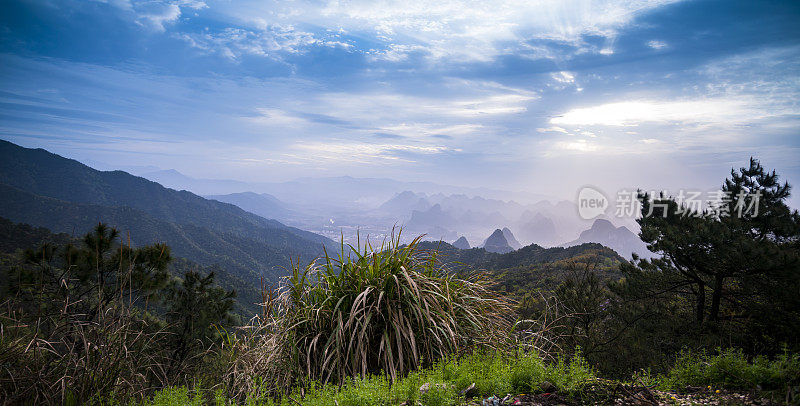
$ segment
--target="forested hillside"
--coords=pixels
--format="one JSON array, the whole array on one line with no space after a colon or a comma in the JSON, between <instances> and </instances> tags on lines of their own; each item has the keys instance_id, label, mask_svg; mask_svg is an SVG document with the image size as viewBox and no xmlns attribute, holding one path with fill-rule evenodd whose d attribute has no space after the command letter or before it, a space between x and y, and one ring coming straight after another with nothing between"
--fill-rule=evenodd
<instances>
[{"instance_id":1,"label":"forested hillside","mask_svg":"<svg viewBox=\"0 0 800 406\"><path fill-rule=\"evenodd\" d=\"M240 279L257 287L262 276L273 284L283 275L290 258L310 261L323 253L323 245L333 243L327 238L254 215L233 205L203 198L188 192L168 189L156 183L121 171L105 172L95 170L74 160L67 159L40 149L28 149L0 140L0 215L13 221L48 228L54 232L80 236L101 221L120 229L125 237L139 245L164 242L171 246L175 254L207 266L218 264Z\"/></svg>"},{"instance_id":2,"label":"forested hillside","mask_svg":"<svg viewBox=\"0 0 800 406\"><path fill-rule=\"evenodd\" d=\"M0 217L0 296L5 297L9 294L7 277L12 270L24 265L26 261L25 251L38 248L46 245L54 248L68 245L80 245L81 239L65 233L54 234L44 227L34 227L27 224L15 223L7 219ZM197 272L205 276L213 272L216 276L216 281L221 287L236 292L236 304L232 310L238 318L238 322L244 322L261 309L257 304L263 299L260 295L260 285L252 283L252 278L258 277L251 272L240 274L241 269L237 267L223 267L217 264L205 266L183 257L174 256L168 266L169 274L175 278L180 278L188 272Z\"/></svg>"},{"instance_id":3,"label":"forested hillside","mask_svg":"<svg viewBox=\"0 0 800 406\"><path fill-rule=\"evenodd\" d=\"M566 248L561 247L545 248L534 244L503 254L489 252L482 248L458 249L444 241L426 241L419 243L421 249L436 252L438 260L450 269L459 270L486 270L495 275L501 284L510 288L525 290L547 278L557 281L561 280L558 270L553 266L570 262L595 264L599 270L609 273L617 274L620 263L627 261L614 251L597 243L587 243Z\"/></svg>"}]
</instances>

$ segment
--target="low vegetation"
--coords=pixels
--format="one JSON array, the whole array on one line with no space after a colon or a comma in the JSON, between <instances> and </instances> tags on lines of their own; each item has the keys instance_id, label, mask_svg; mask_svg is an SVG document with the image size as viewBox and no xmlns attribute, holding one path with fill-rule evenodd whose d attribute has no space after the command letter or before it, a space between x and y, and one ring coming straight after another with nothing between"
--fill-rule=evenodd
<instances>
[{"instance_id":1,"label":"low vegetation","mask_svg":"<svg viewBox=\"0 0 800 406\"><path fill-rule=\"evenodd\" d=\"M8 269L5 280L7 295L2 305L0 339L0 397L7 404L31 403L39 404L84 403L100 397L144 396L155 388L192 382L209 351L221 339L219 331L232 325L231 312L234 293L214 286L214 273L202 276L190 270L180 278L171 277L166 270L171 258L169 247L160 244L136 248L120 243L117 230L100 224L78 244L53 245L47 244L22 252L22 262Z\"/></svg>"},{"instance_id":2,"label":"low vegetation","mask_svg":"<svg viewBox=\"0 0 800 406\"><path fill-rule=\"evenodd\" d=\"M66 238L2 257L0 353L0 400L4 404L186 404L311 405L456 405L478 399L524 393L567 404L612 404L616 402L680 403L684 392L719 398L733 391L741 399L765 398L774 402L800 405L800 294L800 215L785 205L790 188L753 161L726 181L724 190L762 195L762 215L727 218L712 212L693 212L671 197L642 195L642 238L660 258L625 262L600 247L582 247L578 258L567 258L568 250L547 251L559 257L540 263L536 246L516 254L521 265L485 272L450 263L417 241L402 246L399 234L378 247L342 247L337 257L326 256L305 266L292 262L289 275L275 288L262 284L260 313L243 326L234 315L234 292L217 286L216 274L205 269L185 269L175 275L171 250L161 243L137 248L119 238L117 230L101 224L79 241ZM520 288L513 285L524 274L537 280ZM44 234L43 230L24 229L25 239ZM683 215L658 211L680 209Z\"/></svg>"},{"instance_id":3,"label":"low vegetation","mask_svg":"<svg viewBox=\"0 0 800 406\"><path fill-rule=\"evenodd\" d=\"M789 399L799 400L800 392L800 355L785 352L772 359L762 356L749 358L739 349L717 350L715 355L705 351L696 352L682 351L678 356L675 364L665 376L659 378L657 382L660 388L678 390L690 387L710 387L747 391L755 388L772 394L775 398L780 399L785 396Z\"/></svg>"},{"instance_id":4,"label":"low vegetation","mask_svg":"<svg viewBox=\"0 0 800 406\"><path fill-rule=\"evenodd\" d=\"M763 385L759 396L781 403L796 403L800 372L800 357L787 354L770 361L764 358L749 360L740 351L726 350L713 355L706 353L694 354L686 352L679 355L673 367L665 375L634 374L627 384L600 379L580 354L574 354L569 360L562 358L549 363L533 353L518 353L508 354L480 351L440 361L428 368L412 372L400 380L393 381L385 375L368 375L346 380L341 384L313 384L294 388L292 392L280 399L254 394L247 395L244 403L248 405L296 405L301 399L304 406L342 406L420 404L432 406L469 404L467 397L483 399L493 396L503 399L507 395L554 392L561 394L567 402L611 404L615 399L613 390L621 391L638 383L646 385L662 403L670 404L677 393L688 389L714 394L722 390L748 390ZM227 405L233 402L220 391L189 390L183 387L162 390L141 403L147 405L210 404Z\"/></svg>"}]
</instances>

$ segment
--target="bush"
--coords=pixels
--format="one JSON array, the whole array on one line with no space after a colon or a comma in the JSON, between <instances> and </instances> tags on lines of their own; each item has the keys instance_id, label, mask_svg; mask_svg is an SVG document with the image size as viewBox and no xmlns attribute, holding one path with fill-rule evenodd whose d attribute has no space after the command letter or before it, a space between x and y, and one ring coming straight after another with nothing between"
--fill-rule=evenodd
<instances>
[{"instance_id":1,"label":"bush","mask_svg":"<svg viewBox=\"0 0 800 406\"><path fill-rule=\"evenodd\" d=\"M563 358L559 358L557 363L548 367L547 374L549 381L553 384L562 392L574 395L580 392L584 384L590 380L594 379L594 372L582 356L579 351L567 363Z\"/></svg>"},{"instance_id":2,"label":"bush","mask_svg":"<svg viewBox=\"0 0 800 406\"><path fill-rule=\"evenodd\" d=\"M768 392L773 392L783 398L787 393L791 394L798 391L794 389L800 384L800 355L786 352L772 360L759 356L749 360L741 350L732 349L718 350L716 354L709 354L705 351L697 353L682 351L677 358L674 367L660 380L660 387L664 389L675 389L680 390L692 386L707 386L738 390L762 390Z\"/></svg>"},{"instance_id":3,"label":"bush","mask_svg":"<svg viewBox=\"0 0 800 406\"><path fill-rule=\"evenodd\" d=\"M476 395L480 396L503 395L512 391L511 385L509 379L510 365L509 360L500 354L495 352L483 351L476 351L470 355L459 360L455 360L450 363L451 370L450 374L457 390L461 391L474 383L475 387L474 391Z\"/></svg>"},{"instance_id":4,"label":"bush","mask_svg":"<svg viewBox=\"0 0 800 406\"><path fill-rule=\"evenodd\" d=\"M515 392L520 393L530 393L538 390L541 383L546 380L547 371L546 367L540 358L532 355L524 355L515 362L511 369L510 382Z\"/></svg>"},{"instance_id":5,"label":"bush","mask_svg":"<svg viewBox=\"0 0 800 406\"><path fill-rule=\"evenodd\" d=\"M268 314L253 327L254 333L240 341L239 355L229 377L229 388L253 390L245 387L252 376L268 376L274 387L262 390L277 391L305 382L342 383L353 377L384 373L393 381L421 367L474 347L495 348L508 343L510 307L503 299L490 292L488 279L482 274L456 275L437 265L435 253L418 250L418 239L407 245L400 245L398 236L374 252L369 245L361 251L349 245L336 260L327 256L319 263L313 263L303 269L293 263L292 274L274 301L267 304Z\"/></svg>"}]
</instances>

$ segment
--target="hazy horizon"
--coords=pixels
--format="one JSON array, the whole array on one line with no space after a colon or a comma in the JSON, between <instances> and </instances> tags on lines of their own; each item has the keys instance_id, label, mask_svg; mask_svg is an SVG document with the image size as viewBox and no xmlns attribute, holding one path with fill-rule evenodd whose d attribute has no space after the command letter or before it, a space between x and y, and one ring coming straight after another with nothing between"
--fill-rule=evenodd
<instances>
[{"instance_id":1,"label":"hazy horizon","mask_svg":"<svg viewBox=\"0 0 800 406\"><path fill-rule=\"evenodd\" d=\"M5 2L0 22L0 99L0 137L26 147L43 148L97 167L174 169L191 177L274 183L304 177L386 178L542 194L572 201L583 185L594 185L611 196L621 189L712 190L753 155L794 185L800 182L799 149L800 97L800 4L793 2L652 1L430 2L291 2L167 0L149 1L124 0L39 2L19 0ZM800 198L795 192L789 205L800 207Z\"/></svg>"}]
</instances>

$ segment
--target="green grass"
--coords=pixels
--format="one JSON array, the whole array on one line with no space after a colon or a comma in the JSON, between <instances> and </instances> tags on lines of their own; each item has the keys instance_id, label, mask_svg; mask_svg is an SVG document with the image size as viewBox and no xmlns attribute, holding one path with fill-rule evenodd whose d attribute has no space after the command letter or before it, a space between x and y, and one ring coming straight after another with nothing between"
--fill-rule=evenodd
<instances>
[{"instance_id":1,"label":"green grass","mask_svg":"<svg viewBox=\"0 0 800 406\"><path fill-rule=\"evenodd\" d=\"M479 399L494 395L502 398L505 394L543 393L542 384L548 382L555 387L554 392L579 400L593 398L587 388L598 381L593 370L579 353L568 359L562 358L549 364L534 354L522 353L512 356L486 351L476 351L463 357L443 360L428 368L412 372L405 377L394 382L386 375L373 375L347 380L341 386L332 384L312 384L292 390L290 395L277 400L261 395L250 394L244 403L249 406L296 406L294 399L307 406L382 406L420 403L425 406L445 406L462 405L466 401L459 393L471 384L475 384L473 395ZM797 388L800 383L800 356L786 353L772 360L761 357L749 359L739 350L726 350L713 354L702 352L681 352L673 368L667 374L656 376L638 375L633 384L657 385L660 390L680 390L690 387L707 387L743 391L760 391L760 395L784 402L789 390L789 403L797 404ZM202 395L184 388L170 388L158 392L142 404L156 406L213 404L218 406L237 404L224 396L221 391ZM420 393L420 387L427 383L430 389L424 393Z\"/></svg>"},{"instance_id":2,"label":"green grass","mask_svg":"<svg viewBox=\"0 0 800 406\"><path fill-rule=\"evenodd\" d=\"M695 386L741 390L750 390L757 388L766 391L777 391L785 393L792 388L800 385L800 355L785 353L772 360L760 356L750 359L739 350L732 349L720 350L713 354L702 352L693 353L686 351L680 353L674 366L667 374L660 379L659 387L665 389L681 389L690 386Z\"/></svg>"},{"instance_id":3,"label":"green grass","mask_svg":"<svg viewBox=\"0 0 800 406\"><path fill-rule=\"evenodd\" d=\"M412 372L405 377L394 382L386 375L372 375L361 378L349 379L340 386L332 384L321 385L314 384L301 388L295 388L289 395L277 400L261 396L248 396L244 404L255 406L297 406L292 399L301 400L304 406L373 406L421 403L426 406L447 406L463 404L464 399L459 393L471 384L475 384L474 396L484 398L492 395L502 397L508 394L541 393L540 385L546 381L554 385L559 393L576 396L583 385L595 378L594 373L578 353L569 360L562 359L549 365L534 354L520 354L510 357L496 352L476 351L463 357L440 361L429 368ZM178 404L196 404L201 397L183 388L173 388L158 392L145 405L164 406ZM208 401L218 405L232 404L220 392ZM427 383L430 389L424 393L420 393L420 387Z\"/></svg>"}]
</instances>

